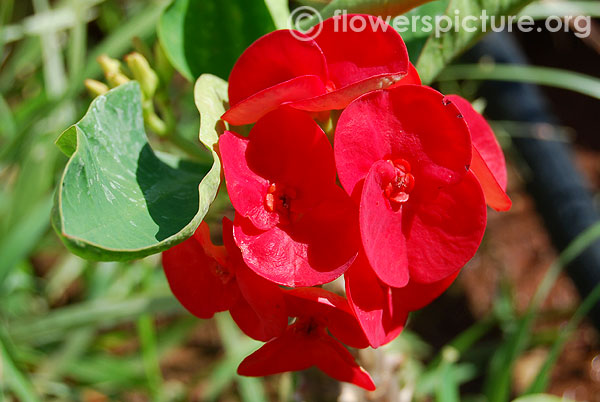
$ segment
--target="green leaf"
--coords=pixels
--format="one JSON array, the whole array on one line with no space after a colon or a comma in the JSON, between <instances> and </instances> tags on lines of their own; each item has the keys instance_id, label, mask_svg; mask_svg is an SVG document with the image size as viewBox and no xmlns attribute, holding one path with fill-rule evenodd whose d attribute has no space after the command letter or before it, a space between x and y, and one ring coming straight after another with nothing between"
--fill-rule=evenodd
<instances>
[{"instance_id":1,"label":"green leaf","mask_svg":"<svg viewBox=\"0 0 600 402\"><path fill-rule=\"evenodd\" d=\"M430 35L419 57L416 66L424 85L431 83L447 64L471 46L484 34L482 21L479 17L485 11L488 18L486 22L487 31L490 31L490 18L494 17L498 26L501 17L515 14L533 0L451 0L445 14L454 24L449 31L435 36L435 32ZM467 32L462 25L465 17L477 16L476 22L468 22L465 27L474 32ZM455 24L457 18L460 24Z\"/></svg>"},{"instance_id":2,"label":"green leaf","mask_svg":"<svg viewBox=\"0 0 600 402\"><path fill-rule=\"evenodd\" d=\"M437 81L466 79L477 80L491 80L504 81L523 82L554 87L574 91L600 100L600 79L592 76L571 71L553 68L523 65L483 64L469 64L467 65L456 65L450 66L443 71L438 78Z\"/></svg>"},{"instance_id":3,"label":"green leaf","mask_svg":"<svg viewBox=\"0 0 600 402\"><path fill-rule=\"evenodd\" d=\"M290 14L288 0L264 0L267 7L268 8L277 29L287 29L289 24Z\"/></svg>"},{"instance_id":4,"label":"green leaf","mask_svg":"<svg viewBox=\"0 0 600 402\"><path fill-rule=\"evenodd\" d=\"M275 29L273 22L264 0L238 0L218 1L196 0L175 0L164 12L158 24L158 37L168 57L177 70L191 81L205 72L227 78L235 62L240 55L254 40Z\"/></svg>"},{"instance_id":5,"label":"green leaf","mask_svg":"<svg viewBox=\"0 0 600 402\"><path fill-rule=\"evenodd\" d=\"M401 35L407 47L411 61L416 62L431 32L428 26L424 21L430 18L433 22L437 16L444 15L448 6L449 0L437 0L422 5L411 10L404 14L410 23L408 26L399 27L398 31Z\"/></svg>"},{"instance_id":6,"label":"green leaf","mask_svg":"<svg viewBox=\"0 0 600 402\"><path fill-rule=\"evenodd\" d=\"M128 260L154 254L167 249L191 236L204 217L217 192L220 179L220 163L217 154L212 150L214 160L211 170L205 175L201 166L168 155L153 153L145 134L139 85L134 81L118 87L95 99L83 119L62 134L57 143L70 157L56 192L53 225L69 249L80 257L99 260ZM217 141L217 133L200 139L211 150Z\"/></svg>"}]
</instances>

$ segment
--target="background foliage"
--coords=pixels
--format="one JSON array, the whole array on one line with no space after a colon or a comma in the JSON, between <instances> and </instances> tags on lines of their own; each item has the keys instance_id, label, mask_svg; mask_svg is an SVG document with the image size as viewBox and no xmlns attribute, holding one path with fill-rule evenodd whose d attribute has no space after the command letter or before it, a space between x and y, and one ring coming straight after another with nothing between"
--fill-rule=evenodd
<instances>
[{"instance_id":1,"label":"background foliage","mask_svg":"<svg viewBox=\"0 0 600 402\"><path fill-rule=\"evenodd\" d=\"M289 11L286 0L151 0L37 0L27 1L1 0L0 7L0 301L0 400L157 400L290 400L307 383L319 383L313 372L263 379L237 377L236 365L259 344L242 336L226 315L219 315L214 322L201 322L185 313L170 293L155 253L186 237L207 212L217 190L220 169L216 155L203 149L198 141L198 109L201 115L200 139L210 150L216 141L215 126L224 104L224 81L237 56L258 36L285 25ZM593 227L568 248L551 267L524 313L518 312L508 290L497 294L492 311L437 349L427 343L411 328L376 356L401 356L405 363L392 380L418 400L476 400L507 401L515 396L510 376L518 359L538 341L532 331L540 307L552 288L562 266L600 235L600 227ZM424 80L468 93L475 79L519 80L561 87L600 99L600 80L585 75L539 67L448 64L478 38L481 33L449 33L436 40L419 31L403 35ZM168 129L160 134L142 125L142 99L135 83L129 83L107 95L129 115L111 119L106 131L93 130L108 111L98 108L86 113L91 100L84 92L84 78L101 78L101 69L95 59L103 53L119 59L134 49L147 57L160 74L161 86L154 101ZM531 396L546 391L554 365L567 339L600 296L599 289L570 314L568 324L545 341L550 352L520 401L553 401L549 396ZM483 8L498 16L517 12L529 2L520 0L438 0L408 11L408 15L477 14ZM334 0L327 4L309 1L296 3L324 7L324 14L338 8L379 13L383 5L401 13L418 4L410 1ZM75 165L91 167L90 152L95 160L116 158L119 163L96 168L97 183L90 187L69 170ZM131 262L89 262L69 253L49 225L54 202L54 225L68 238L95 231L88 239L66 242L75 253L102 260L125 260L148 256ZM104 184L109 187L115 177L123 177L115 204L95 201L111 199L106 194L92 195ZM564 13L583 9L598 16L600 1L562 3ZM153 215L152 206L177 205L183 200L187 206L175 209L162 226ZM168 362L180 353L190 353L190 343L203 353L192 360L179 356L181 364L166 374ZM228 208L223 193L212 203L209 220ZM62 138L71 144L66 156L53 144L63 130L74 124ZM557 11L541 2L534 5L538 18ZM212 73L196 84L196 105L194 99L194 80L203 73ZM122 222L135 221L139 232ZM174 76L166 59L179 72ZM424 311L424 315L435 321L436 316ZM65 227L63 214L71 214ZM75 202L83 197L86 208ZM63 210L60 196L68 202Z\"/></svg>"}]
</instances>

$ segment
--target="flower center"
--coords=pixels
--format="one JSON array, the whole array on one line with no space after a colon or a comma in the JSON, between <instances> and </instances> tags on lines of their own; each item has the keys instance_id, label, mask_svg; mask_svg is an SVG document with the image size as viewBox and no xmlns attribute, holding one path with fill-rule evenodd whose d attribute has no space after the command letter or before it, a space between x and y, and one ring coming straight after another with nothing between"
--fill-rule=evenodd
<instances>
[{"instance_id":1,"label":"flower center","mask_svg":"<svg viewBox=\"0 0 600 402\"><path fill-rule=\"evenodd\" d=\"M273 183L269 187L265 199L265 208L270 212L276 212L279 214L281 223L289 222L292 203L297 195L295 189Z\"/></svg>"},{"instance_id":2,"label":"flower center","mask_svg":"<svg viewBox=\"0 0 600 402\"><path fill-rule=\"evenodd\" d=\"M298 317L293 325L293 331L301 333L306 336L318 336L322 332L324 328L324 324L320 320L315 317Z\"/></svg>"},{"instance_id":3,"label":"flower center","mask_svg":"<svg viewBox=\"0 0 600 402\"><path fill-rule=\"evenodd\" d=\"M411 166L405 159L396 159L394 160L386 160L395 168L395 177L385 186L384 191L386 198L388 198L392 207L398 207L402 204L408 201L410 193L414 187L415 183L415 179L411 173Z\"/></svg>"}]
</instances>

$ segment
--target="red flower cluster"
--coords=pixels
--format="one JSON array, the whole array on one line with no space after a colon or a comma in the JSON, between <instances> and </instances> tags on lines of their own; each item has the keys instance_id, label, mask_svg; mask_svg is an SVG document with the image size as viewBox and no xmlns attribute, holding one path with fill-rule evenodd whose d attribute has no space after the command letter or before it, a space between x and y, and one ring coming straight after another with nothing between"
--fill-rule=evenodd
<instances>
[{"instance_id":1,"label":"red flower cluster","mask_svg":"<svg viewBox=\"0 0 600 402\"><path fill-rule=\"evenodd\" d=\"M381 20L362 32L334 32L337 19L354 17L345 15L324 21L316 39L299 40L300 32L276 31L257 40L239 59L230 76L230 110L222 117L233 126L255 123L247 137L228 131L218 140L228 193L235 210L234 222L223 219L223 246L212 245L205 222L192 238L164 253L163 263L170 286L183 305L198 317L209 318L216 312L227 310L245 334L268 343L243 361L238 370L242 375L259 376L317 366L329 376L372 390L375 384L343 345L357 348L378 347L391 341L402 331L409 313L430 303L449 286L480 245L486 223L486 203L498 211L511 208L506 192L506 170L503 154L489 126L467 101L457 96L446 96L421 84L417 72L409 62L403 39ZM328 119L330 110L341 110L332 142L313 118ZM318 287L343 275L347 298Z\"/></svg>"}]
</instances>

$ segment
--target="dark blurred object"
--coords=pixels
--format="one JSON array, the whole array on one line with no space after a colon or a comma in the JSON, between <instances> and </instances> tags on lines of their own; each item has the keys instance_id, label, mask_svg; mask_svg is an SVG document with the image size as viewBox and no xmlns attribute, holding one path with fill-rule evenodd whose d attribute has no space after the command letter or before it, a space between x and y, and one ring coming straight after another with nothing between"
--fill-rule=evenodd
<instances>
[{"instance_id":1,"label":"dark blurred object","mask_svg":"<svg viewBox=\"0 0 600 402\"><path fill-rule=\"evenodd\" d=\"M589 37L580 38L574 35L571 28L569 33L562 30L555 32L549 32L545 27L545 21L536 21L531 32L522 32L515 30L514 34L522 50L531 64L564 69L581 73L600 78L600 42L598 28L600 21L592 19ZM577 134L575 140L576 144L586 148L600 150L600 135L598 135L598 128L600 124L600 114L593 112L598 110L598 100L575 92L557 88L543 87L542 92L553 112L563 126L567 126L575 130Z\"/></svg>"},{"instance_id":2,"label":"dark blurred object","mask_svg":"<svg viewBox=\"0 0 600 402\"><path fill-rule=\"evenodd\" d=\"M487 99L486 116L491 119L533 123L530 135L514 137L512 142L530 171L530 175L526 178L529 190L533 196L557 249L561 251L585 230L600 220L591 194L584 180L574 165L572 147L553 131L558 121L551 113L546 100L537 86L520 83L490 82L483 83L480 89L480 94ZM527 59L513 36L507 33L495 33L487 36L463 57L468 61L477 62L481 57L492 58L496 63L517 64L527 64ZM600 281L600 240L595 242L577 257L567 268L567 272L584 298ZM593 322L600 330L600 303L590 313Z\"/></svg>"}]
</instances>

